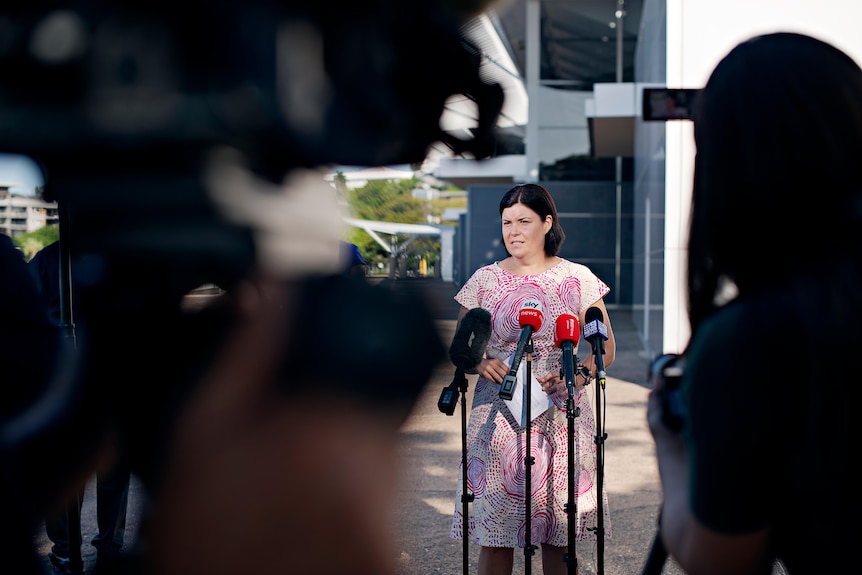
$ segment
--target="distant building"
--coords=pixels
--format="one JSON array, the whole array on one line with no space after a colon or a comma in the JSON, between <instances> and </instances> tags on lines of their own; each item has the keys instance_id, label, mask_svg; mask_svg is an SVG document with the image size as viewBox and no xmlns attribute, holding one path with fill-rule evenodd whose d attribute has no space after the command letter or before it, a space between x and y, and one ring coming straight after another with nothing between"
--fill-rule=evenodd
<instances>
[{"instance_id":1,"label":"distant building","mask_svg":"<svg viewBox=\"0 0 862 575\"><path fill-rule=\"evenodd\" d=\"M17 184L7 183L0 183L0 232L12 237L36 230L45 226L58 224L58 211L56 202L46 202L34 196L24 196L10 193L10 188Z\"/></svg>"},{"instance_id":2,"label":"distant building","mask_svg":"<svg viewBox=\"0 0 862 575\"><path fill-rule=\"evenodd\" d=\"M343 176L345 185L349 189L354 189L364 187L369 181L382 180L392 180L396 181L413 178L417 174L408 166L355 167L347 166L340 166L325 176L325 179L331 183L335 181L338 172Z\"/></svg>"}]
</instances>

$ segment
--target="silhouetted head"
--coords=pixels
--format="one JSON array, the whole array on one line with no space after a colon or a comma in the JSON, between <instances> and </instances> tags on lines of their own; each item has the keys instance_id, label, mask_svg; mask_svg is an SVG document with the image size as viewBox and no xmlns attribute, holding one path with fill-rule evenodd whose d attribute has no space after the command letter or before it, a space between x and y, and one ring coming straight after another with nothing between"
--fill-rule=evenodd
<instances>
[{"instance_id":1,"label":"silhouetted head","mask_svg":"<svg viewBox=\"0 0 862 575\"><path fill-rule=\"evenodd\" d=\"M724 280L730 280L742 294L783 282L804 266L818 265L858 253L858 228L862 222L862 176L858 168L862 150L862 70L848 55L821 40L794 33L773 33L752 38L736 46L715 67L693 110L696 152L689 251L689 282L692 325L696 325L711 308Z\"/></svg>"}]
</instances>

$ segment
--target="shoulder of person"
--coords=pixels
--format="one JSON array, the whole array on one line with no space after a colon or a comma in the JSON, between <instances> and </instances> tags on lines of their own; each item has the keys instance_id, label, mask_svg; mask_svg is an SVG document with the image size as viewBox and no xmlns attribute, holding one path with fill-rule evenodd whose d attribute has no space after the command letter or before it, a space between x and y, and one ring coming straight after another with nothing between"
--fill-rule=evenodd
<instances>
[{"instance_id":1,"label":"shoulder of person","mask_svg":"<svg viewBox=\"0 0 862 575\"><path fill-rule=\"evenodd\" d=\"M486 275L490 273L495 273L495 271L499 269L501 270L503 269L499 264L499 262L492 262L492 263L482 266L476 269L472 275L472 276L476 277L480 277Z\"/></svg>"},{"instance_id":2,"label":"shoulder of person","mask_svg":"<svg viewBox=\"0 0 862 575\"><path fill-rule=\"evenodd\" d=\"M727 355L731 350L750 349L745 346L753 345L761 349L767 346L778 345L781 349L799 339L798 327L800 323L793 308L793 304L788 298L788 291L783 289L735 299L720 307L704 320L699 332L721 350L720 353Z\"/></svg>"},{"instance_id":3,"label":"shoulder of person","mask_svg":"<svg viewBox=\"0 0 862 575\"><path fill-rule=\"evenodd\" d=\"M562 261L557 264L569 273L580 274L593 274L592 270L587 266L583 264L561 257L560 260Z\"/></svg>"}]
</instances>

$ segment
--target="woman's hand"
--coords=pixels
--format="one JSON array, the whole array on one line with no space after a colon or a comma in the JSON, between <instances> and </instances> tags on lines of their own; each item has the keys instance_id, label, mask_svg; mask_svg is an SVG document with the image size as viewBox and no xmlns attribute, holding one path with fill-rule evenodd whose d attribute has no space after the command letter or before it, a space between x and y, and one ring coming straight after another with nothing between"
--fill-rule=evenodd
<instances>
[{"instance_id":1,"label":"woman's hand","mask_svg":"<svg viewBox=\"0 0 862 575\"><path fill-rule=\"evenodd\" d=\"M484 358L476 367L476 372L482 377L495 383L500 384L509 371L509 366L504 362L495 358ZM536 380L541 384L544 391L550 396L556 395L562 398L568 398L568 391L566 385L565 378L558 373L551 373L543 377L537 377ZM575 375L575 388L583 387L586 383L585 378Z\"/></svg>"},{"instance_id":2,"label":"woman's hand","mask_svg":"<svg viewBox=\"0 0 862 575\"><path fill-rule=\"evenodd\" d=\"M552 373L542 377L535 378L541 384L544 391L550 396L556 395L562 398L568 398L568 393L565 378L559 374Z\"/></svg>"},{"instance_id":3,"label":"woman's hand","mask_svg":"<svg viewBox=\"0 0 862 575\"><path fill-rule=\"evenodd\" d=\"M501 360L494 358L483 358L476 367L477 373L482 377L496 383L501 383L504 377L509 372L509 366Z\"/></svg>"}]
</instances>

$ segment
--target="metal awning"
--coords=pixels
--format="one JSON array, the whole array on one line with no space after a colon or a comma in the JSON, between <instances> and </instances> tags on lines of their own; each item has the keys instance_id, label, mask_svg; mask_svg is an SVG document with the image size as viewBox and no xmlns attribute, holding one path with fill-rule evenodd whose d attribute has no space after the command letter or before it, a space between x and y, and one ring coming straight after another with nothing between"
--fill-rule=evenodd
<instances>
[{"instance_id":1,"label":"metal awning","mask_svg":"<svg viewBox=\"0 0 862 575\"><path fill-rule=\"evenodd\" d=\"M440 228L429 225L363 220L352 218L343 218L344 222L352 226L362 229L370 235L381 247L392 255L397 255L403 252L418 236L441 236ZM388 242L380 237L380 233L392 236ZM406 240L398 242L396 236L401 235L407 236Z\"/></svg>"}]
</instances>

